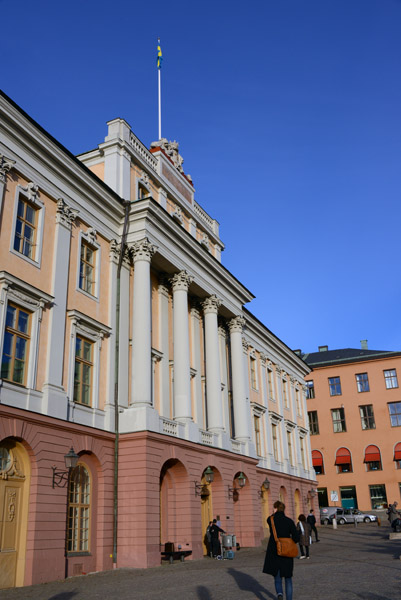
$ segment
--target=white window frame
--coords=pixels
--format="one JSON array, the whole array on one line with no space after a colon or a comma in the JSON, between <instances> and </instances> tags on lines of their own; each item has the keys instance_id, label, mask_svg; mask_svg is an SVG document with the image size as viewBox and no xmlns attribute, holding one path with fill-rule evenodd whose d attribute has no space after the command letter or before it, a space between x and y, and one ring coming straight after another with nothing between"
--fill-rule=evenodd
<instances>
[{"instance_id":1,"label":"white window frame","mask_svg":"<svg viewBox=\"0 0 401 600\"><path fill-rule=\"evenodd\" d=\"M277 463L281 463L282 455L281 438L280 431L281 429L280 424L282 420L283 422L283 417L277 413L273 411L269 411L269 415L270 423L272 434L272 454L273 458ZM277 438L277 458L274 454L273 433L272 426L276 426Z\"/></svg>"},{"instance_id":2,"label":"white window frame","mask_svg":"<svg viewBox=\"0 0 401 600\"><path fill-rule=\"evenodd\" d=\"M27 364L26 382L24 387L28 389L35 389L36 385L38 357L38 351L40 335L40 327L42 316L43 308L54 300L54 297L23 281L5 271L0 271L0 357L2 357L5 331L6 315L8 303L11 302L28 311L31 317L30 326L30 340ZM21 386L8 380L7 384Z\"/></svg>"},{"instance_id":3,"label":"white window frame","mask_svg":"<svg viewBox=\"0 0 401 600\"><path fill-rule=\"evenodd\" d=\"M101 247L100 246L96 239L97 235L96 229L88 228L89 229L85 232L81 230L79 234L77 258L77 267L76 290L94 301L99 302L100 282ZM94 293L93 295L80 287L80 275L81 253L81 248L83 242L92 247L95 253L95 267L94 271L95 277L95 282Z\"/></svg>"},{"instance_id":4,"label":"white window frame","mask_svg":"<svg viewBox=\"0 0 401 600\"><path fill-rule=\"evenodd\" d=\"M68 374L67 394L71 402L73 402L75 407L85 410L92 411L99 408L99 389L100 367L100 354L102 342L105 336L110 335L111 329L77 310L68 310L67 315L71 322L70 341L69 364ZM74 379L76 346L76 338L78 334L93 343L93 374L90 404L89 406L75 402L74 397Z\"/></svg>"},{"instance_id":5,"label":"white window frame","mask_svg":"<svg viewBox=\"0 0 401 600\"><path fill-rule=\"evenodd\" d=\"M260 444L260 448L261 452L260 457L265 457L266 455L265 431L264 426L264 421L263 416L266 412L266 407L260 404L255 402L250 403L252 414L252 431L254 439L255 447L256 449L256 434L253 421L253 417L259 417L259 422L260 430L259 428Z\"/></svg>"},{"instance_id":6,"label":"white window frame","mask_svg":"<svg viewBox=\"0 0 401 600\"><path fill-rule=\"evenodd\" d=\"M10 245L10 252L26 261L37 268L41 268L43 237L45 210L44 203L39 200L38 193L38 186L32 182L30 182L25 187L20 184L16 186L11 234ZM18 205L20 197L24 197L22 198L34 206L37 213L36 240L34 251L34 258L28 257L14 249L14 242L15 238L18 209Z\"/></svg>"},{"instance_id":7,"label":"white window frame","mask_svg":"<svg viewBox=\"0 0 401 600\"><path fill-rule=\"evenodd\" d=\"M258 363L255 350L251 350L249 354L249 367L250 381L250 385L251 389L255 391L259 391L258 369ZM255 381L255 385L253 385L252 378L252 364L253 362L254 369Z\"/></svg>"}]
</instances>

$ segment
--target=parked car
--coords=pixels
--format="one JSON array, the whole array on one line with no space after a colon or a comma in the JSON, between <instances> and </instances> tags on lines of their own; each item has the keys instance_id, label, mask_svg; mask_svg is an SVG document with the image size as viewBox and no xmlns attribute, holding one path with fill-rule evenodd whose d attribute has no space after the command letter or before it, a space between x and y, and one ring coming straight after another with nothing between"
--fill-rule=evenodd
<instances>
[{"instance_id":1,"label":"parked car","mask_svg":"<svg viewBox=\"0 0 401 600\"><path fill-rule=\"evenodd\" d=\"M324 524L332 524L334 516L336 517L337 523L341 525L348 523L363 522L368 523L377 521L377 515L372 514L363 512L357 509L351 508L326 507L321 510L321 522Z\"/></svg>"}]
</instances>

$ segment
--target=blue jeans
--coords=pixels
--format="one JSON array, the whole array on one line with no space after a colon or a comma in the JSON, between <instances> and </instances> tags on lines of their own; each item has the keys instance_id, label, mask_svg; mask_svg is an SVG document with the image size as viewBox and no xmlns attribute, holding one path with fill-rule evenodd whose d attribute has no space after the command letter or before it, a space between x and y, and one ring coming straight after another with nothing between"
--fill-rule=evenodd
<instances>
[{"instance_id":1,"label":"blue jeans","mask_svg":"<svg viewBox=\"0 0 401 600\"><path fill-rule=\"evenodd\" d=\"M285 578L285 584L286 600L292 600L292 591L293 593L292 579L290 576L289 578ZM279 594L283 594L282 578L279 570L277 574L274 578L276 593Z\"/></svg>"}]
</instances>

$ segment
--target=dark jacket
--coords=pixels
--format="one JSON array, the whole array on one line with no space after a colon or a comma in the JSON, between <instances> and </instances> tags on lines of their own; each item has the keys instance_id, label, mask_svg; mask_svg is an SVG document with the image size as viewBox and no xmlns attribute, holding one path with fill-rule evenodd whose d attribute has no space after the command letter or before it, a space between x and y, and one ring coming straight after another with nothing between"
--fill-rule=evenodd
<instances>
[{"instance_id":1,"label":"dark jacket","mask_svg":"<svg viewBox=\"0 0 401 600\"><path fill-rule=\"evenodd\" d=\"M313 514L309 514L306 519L307 523L309 523L311 526L312 528L316 523L316 519L314 515Z\"/></svg>"},{"instance_id":2,"label":"dark jacket","mask_svg":"<svg viewBox=\"0 0 401 600\"><path fill-rule=\"evenodd\" d=\"M277 556L277 550L276 543L272 532L270 520L274 517L274 522L276 529L277 537L291 537L296 544L299 540L299 536L294 521L286 516L283 512L279 511L267 519L271 534L269 539L263 568L263 572L275 576L279 570L282 577L292 577L293 571L293 558Z\"/></svg>"}]
</instances>

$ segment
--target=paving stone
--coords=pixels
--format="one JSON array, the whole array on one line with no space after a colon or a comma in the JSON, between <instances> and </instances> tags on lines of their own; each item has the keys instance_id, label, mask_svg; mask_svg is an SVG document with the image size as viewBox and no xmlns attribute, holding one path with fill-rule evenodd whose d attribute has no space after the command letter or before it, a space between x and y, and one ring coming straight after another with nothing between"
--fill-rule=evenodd
<instances>
[{"instance_id":1,"label":"paving stone","mask_svg":"<svg viewBox=\"0 0 401 600\"><path fill-rule=\"evenodd\" d=\"M241 549L232 560L218 561L207 558L195 561L176 562L172 565L165 563L159 567L148 569L122 569L76 577L63 581L9 590L0 591L0 600L182 600L268 600L276 598L272 577L262 573L264 547L253 549ZM401 542L389 540L390 526L379 527L374 523L354 526L324 527L319 528L320 543L313 543L310 549L311 559L300 561L295 558L294 579L294 600L401 600Z\"/></svg>"}]
</instances>

